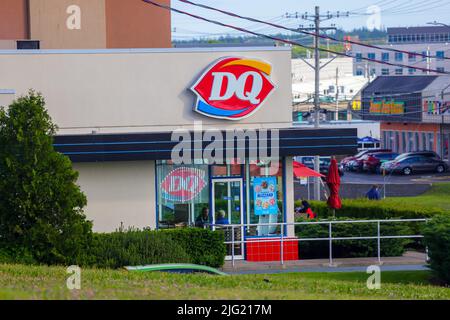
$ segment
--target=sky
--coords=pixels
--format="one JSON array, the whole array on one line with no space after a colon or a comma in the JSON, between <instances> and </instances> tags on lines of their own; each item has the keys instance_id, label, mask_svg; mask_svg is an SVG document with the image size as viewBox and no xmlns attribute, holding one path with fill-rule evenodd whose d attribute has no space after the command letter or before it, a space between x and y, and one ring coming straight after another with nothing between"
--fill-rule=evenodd
<instances>
[{"instance_id":1,"label":"sky","mask_svg":"<svg viewBox=\"0 0 450 320\"><path fill-rule=\"evenodd\" d=\"M324 0L307 1L297 0L190 0L194 2L204 4L243 15L271 22L292 28L301 25L308 26L311 22L300 19L284 17L286 13L313 13L316 5L320 6L321 13L331 13L351 11L350 17L340 17L323 22L323 26L329 26L334 23L336 27L348 30L355 28L375 26L382 27L417 26L436 21L450 24L450 0L361 0L357 1L343 0L338 1ZM243 35L237 31L218 26L176 13L172 13L172 31L173 39L180 40L202 37L215 37L225 35ZM253 31L265 33L277 33L276 29L248 21L242 20L208 10L182 3L177 0L171 0L172 6L211 19L238 26L247 28Z\"/></svg>"}]
</instances>

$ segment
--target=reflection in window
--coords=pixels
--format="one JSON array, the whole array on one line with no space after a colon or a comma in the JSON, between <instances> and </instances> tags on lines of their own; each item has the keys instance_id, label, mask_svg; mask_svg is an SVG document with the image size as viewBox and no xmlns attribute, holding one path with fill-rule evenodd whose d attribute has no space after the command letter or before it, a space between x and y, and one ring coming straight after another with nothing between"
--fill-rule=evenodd
<instances>
[{"instance_id":1,"label":"reflection in window","mask_svg":"<svg viewBox=\"0 0 450 320\"><path fill-rule=\"evenodd\" d=\"M209 206L209 183L208 166L203 164L189 165L174 165L169 161L157 161L156 166L158 193L157 201L159 224L159 228L189 225L193 226L197 217L201 214L202 209Z\"/></svg>"}]
</instances>

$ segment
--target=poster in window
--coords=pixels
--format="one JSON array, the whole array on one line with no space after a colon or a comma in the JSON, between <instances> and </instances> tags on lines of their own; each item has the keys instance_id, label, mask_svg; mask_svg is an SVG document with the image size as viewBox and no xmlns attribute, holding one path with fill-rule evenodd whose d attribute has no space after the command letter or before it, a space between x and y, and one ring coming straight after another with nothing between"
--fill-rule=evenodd
<instances>
[{"instance_id":1,"label":"poster in window","mask_svg":"<svg viewBox=\"0 0 450 320\"><path fill-rule=\"evenodd\" d=\"M253 180L254 198L254 209L255 215L259 215L278 214L278 207L276 199L277 189L277 181L276 177L258 177Z\"/></svg>"}]
</instances>

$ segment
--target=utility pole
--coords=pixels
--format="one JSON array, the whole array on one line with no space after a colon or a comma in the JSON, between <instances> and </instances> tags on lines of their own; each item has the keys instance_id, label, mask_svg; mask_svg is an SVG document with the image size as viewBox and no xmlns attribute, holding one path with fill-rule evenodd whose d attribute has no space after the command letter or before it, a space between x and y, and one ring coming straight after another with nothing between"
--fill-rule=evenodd
<instances>
[{"instance_id":1,"label":"utility pole","mask_svg":"<svg viewBox=\"0 0 450 320\"><path fill-rule=\"evenodd\" d=\"M339 84L339 67L336 67L336 97L335 95L336 108L335 121L338 121L339 119Z\"/></svg>"},{"instance_id":2,"label":"utility pole","mask_svg":"<svg viewBox=\"0 0 450 320\"><path fill-rule=\"evenodd\" d=\"M334 18L345 17L349 17L349 12L342 13L338 11L334 14L328 12L324 15L321 15L319 6L316 6L314 16L307 13L300 15L298 13L292 14L286 14L286 18L294 18L298 20L299 16L304 20L314 22L314 25L308 28L304 28L301 24L299 31L314 31L315 34L314 39L314 66L311 64L305 61L308 65L314 69L315 73L315 82L314 105L314 112L315 116L314 121L314 128L318 129L320 126L320 70L336 58L337 56L332 58L322 66L320 64L320 40L319 36L321 31L337 30L336 26L320 28L321 21L329 20ZM315 178L314 189L314 200L320 200L321 188L321 178ZM320 173L320 156L316 155L314 158L314 170ZM329 43L327 43L327 47L329 47Z\"/></svg>"}]
</instances>

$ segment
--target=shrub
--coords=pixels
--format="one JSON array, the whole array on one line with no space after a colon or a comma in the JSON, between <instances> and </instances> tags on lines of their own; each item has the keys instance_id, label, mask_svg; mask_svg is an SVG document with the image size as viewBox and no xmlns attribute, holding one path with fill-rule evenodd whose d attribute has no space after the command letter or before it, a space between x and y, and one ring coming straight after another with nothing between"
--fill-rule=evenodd
<instances>
[{"instance_id":1,"label":"shrub","mask_svg":"<svg viewBox=\"0 0 450 320\"><path fill-rule=\"evenodd\" d=\"M46 110L44 99L40 94L30 91L29 95L20 98L12 103L7 109L0 107L0 246L7 249L11 252L15 251L32 254L32 259L39 263L54 264L62 264L71 263L89 247L92 238L91 223L87 221L82 210L86 203L86 198L76 183L78 175L67 157L55 151L53 147L53 138L56 128Z\"/></svg>"},{"instance_id":2,"label":"shrub","mask_svg":"<svg viewBox=\"0 0 450 320\"><path fill-rule=\"evenodd\" d=\"M104 268L117 268L132 265L139 265L165 263L190 263L191 259L181 245L173 241L169 235L163 232L153 231L145 231L129 230L124 232L117 232L105 234L95 234L93 244L88 254L79 261L79 264Z\"/></svg>"},{"instance_id":3,"label":"shrub","mask_svg":"<svg viewBox=\"0 0 450 320\"><path fill-rule=\"evenodd\" d=\"M450 215L441 215L433 218L423 227L424 242L428 247L428 252L430 259L430 266L438 278L445 283L450 284Z\"/></svg>"},{"instance_id":4,"label":"shrub","mask_svg":"<svg viewBox=\"0 0 450 320\"><path fill-rule=\"evenodd\" d=\"M79 257L78 264L85 266L93 266L103 268L118 268L130 265L140 265L166 263L193 263L215 267L219 267L223 265L225 256L225 249L223 233L221 232L195 228L185 228L181 229L150 231L130 230L104 234L94 234L94 240L92 246L85 255Z\"/></svg>"},{"instance_id":5,"label":"shrub","mask_svg":"<svg viewBox=\"0 0 450 320\"><path fill-rule=\"evenodd\" d=\"M219 267L223 265L226 254L226 250L224 234L222 231L211 231L206 229L196 228L183 228L181 229L172 229L161 231L167 234L184 249L191 258L193 263L197 264L206 265L213 267Z\"/></svg>"},{"instance_id":6,"label":"shrub","mask_svg":"<svg viewBox=\"0 0 450 320\"><path fill-rule=\"evenodd\" d=\"M423 218L428 218L445 212L442 209L436 208L429 208L419 207L414 203L404 203L400 206L397 204L388 203L383 201L373 201L366 199L342 199L342 207L340 210L336 210L336 217L359 218L379 219L392 218L402 218L406 219ZM327 202L311 201L311 205L315 213L317 213L319 218L326 218L332 215L326 203ZM300 202L296 202L296 206L301 206Z\"/></svg>"},{"instance_id":7,"label":"shrub","mask_svg":"<svg viewBox=\"0 0 450 320\"><path fill-rule=\"evenodd\" d=\"M378 248L376 239L371 239L367 240L333 240L333 258L341 258L362 257L377 256L377 252ZM332 237L368 237L377 235L377 225L374 223L342 223L342 224L332 224ZM324 258L329 256L329 241L301 241L299 244L299 255L301 259ZM404 253L408 244L412 242L410 239L381 239L381 256L399 256ZM328 238L328 224L314 224L310 225L296 225L296 235L300 238ZM403 224L395 223L385 223L380 225L380 235L404 235L411 234L412 231L410 227Z\"/></svg>"}]
</instances>

